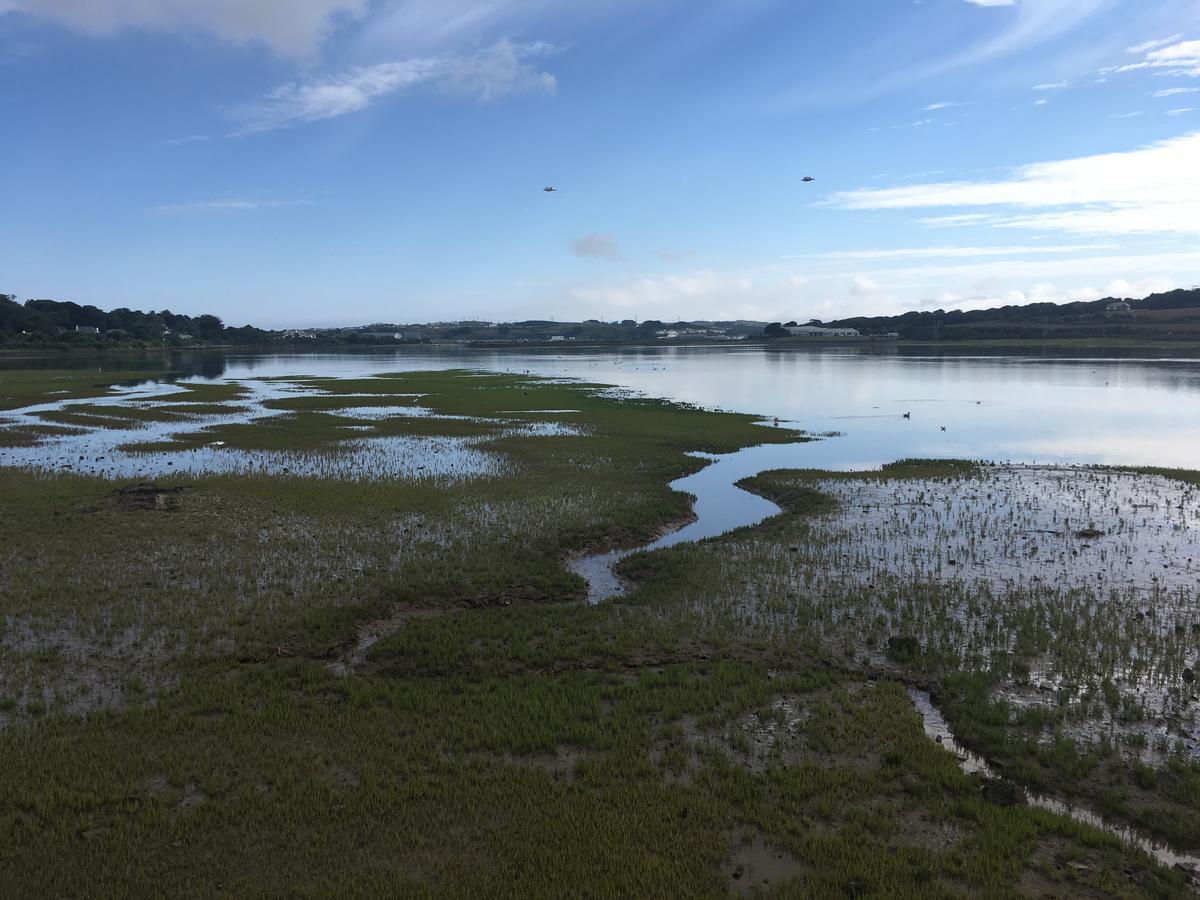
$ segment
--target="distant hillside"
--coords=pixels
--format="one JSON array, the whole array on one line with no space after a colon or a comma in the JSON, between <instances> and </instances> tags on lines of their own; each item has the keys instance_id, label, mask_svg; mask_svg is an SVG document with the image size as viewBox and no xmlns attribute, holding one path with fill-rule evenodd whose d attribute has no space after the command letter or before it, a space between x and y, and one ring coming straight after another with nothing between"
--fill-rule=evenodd
<instances>
[{"instance_id":1,"label":"distant hillside","mask_svg":"<svg viewBox=\"0 0 1200 900\"><path fill-rule=\"evenodd\" d=\"M897 332L902 340L940 341L1106 339L1162 341L1200 341L1200 289L1180 289L1137 300L1106 299L1062 304L1040 303L972 311L913 311L898 316L845 318L828 325L855 328L868 333Z\"/></svg>"},{"instance_id":2,"label":"distant hillside","mask_svg":"<svg viewBox=\"0 0 1200 900\"><path fill-rule=\"evenodd\" d=\"M763 338L765 323L750 321L611 321L558 322L543 319L504 323L468 321L415 324L375 324L337 328L266 330L251 326L229 327L214 315L190 316L164 311L141 312L123 308L108 311L71 302L40 299L17 302L13 296L0 293L0 348L49 350L247 345L392 346L402 343L454 343L481 346L564 344L618 345L662 343L714 343ZM1200 344L1200 288L1156 294L1141 300L1110 299L1062 304L1040 303L972 311L912 311L899 316L846 318L824 325L856 329L866 334L897 333L902 340L946 343L996 341L1194 342ZM778 324L765 327L768 335L779 331Z\"/></svg>"},{"instance_id":3,"label":"distant hillside","mask_svg":"<svg viewBox=\"0 0 1200 900\"><path fill-rule=\"evenodd\" d=\"M251 344L264 342L269 336L268 332L249 326L237 328L228 327L215 315L186 316L165 311L148 313L122 308L107 312L93 306L82 306L73 302L36 299L20 303L11 295L0 294L0 347L66 347L181 346L192 344Z\"/></svg>"}]
</instances>

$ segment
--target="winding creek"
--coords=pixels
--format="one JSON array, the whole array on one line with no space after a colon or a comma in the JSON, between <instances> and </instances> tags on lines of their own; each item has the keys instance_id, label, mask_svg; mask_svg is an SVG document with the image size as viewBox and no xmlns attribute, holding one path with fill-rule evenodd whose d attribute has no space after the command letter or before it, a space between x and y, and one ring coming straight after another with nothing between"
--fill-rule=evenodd
<instances>
[{"instance_id":1,"label":"winding creek","mask_svg":"<svg viewBox=\"0 0 1200 900\"><path fill-rule=\"evenodd\" d=\"M1095 812L1068 804L1054 798L1021 792L1024 801L1031 806L1059 815L1066 816L1082 824L1104 831L1129 846L1141 850L1169 868L1175 868L1187 873L1194 885L1200 885L1200 857L1177 853L1164 844L1152 841L1132 829L1107 822ZM994 781L1001 779L985 760L962 747L956 740L944 717L934 704L928 692L910 687L909 692L915 708L921 717L925 734L955 756L964 772Z\"/></svg>"}]
</instances>

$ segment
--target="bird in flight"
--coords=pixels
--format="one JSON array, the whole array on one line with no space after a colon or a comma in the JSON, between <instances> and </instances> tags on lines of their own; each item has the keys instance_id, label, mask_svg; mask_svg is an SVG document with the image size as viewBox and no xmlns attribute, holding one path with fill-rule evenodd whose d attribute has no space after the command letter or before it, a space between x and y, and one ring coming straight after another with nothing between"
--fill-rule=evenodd
<instances>
[{"instance_id":1,"label":"bird in flight","mask_svg":"<svg viewBox=\"0 0 1200 900\"><path fill-rule=\"evenodd\" d=\"M812 176L804 176L801 182L808 183L815 181L815 178Z\"/></svg>"},{"instance_id":2,"label":"bird in flight","mask_svg":"<svg viewBox=\"0 0 1200 900\"><path fill-rule=\"evenodd\" d=\"M543 191L548 193L552 192L556 192L559 190L553 186L547 186L543 188Z\"/></svg>"}]
</instances>

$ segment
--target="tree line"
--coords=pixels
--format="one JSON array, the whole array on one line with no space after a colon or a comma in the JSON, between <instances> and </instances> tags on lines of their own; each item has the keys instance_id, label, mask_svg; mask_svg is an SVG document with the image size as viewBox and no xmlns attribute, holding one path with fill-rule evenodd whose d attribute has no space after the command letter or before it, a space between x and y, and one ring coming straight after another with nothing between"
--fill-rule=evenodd
<instances>
[{"instance_id":1,"label":"tree line","mask_svg":"<svg viewBox=\"0 0 1200 900\"><path fill-rule=\"evenodd\" d=\"M217 316L209 314L191 316L173 313L168 310L144 312L121 308L107 312L96 307L67 301L36 299L19 302L11 294L0 294L0 346L19 347L74 346L129 347L159 345L182 346L193 344L249 344L265 342L271 338L271 333L251 326L229 327Z\"/></svg>"},{"instance_id":2,"label":"tree line","mask_svg":"<svg viewBox=\"0 0 1200 900\"><path fill-rule=\"evenodd\" d=\"M826 323L809 322L835 328L854 328L865 334L897 333L901 340L934 341L961 340L1011 340L1085 338L1200 339L1200 289L1192 288L1153 294L1141 300L1122 300L1115 298L1057 304L1046 302L973 310L930 310L912 311L893 316L852 317ZM763 331L767 337L786 337L786 326L774 322Z\"/></svg>"}]
</instances>

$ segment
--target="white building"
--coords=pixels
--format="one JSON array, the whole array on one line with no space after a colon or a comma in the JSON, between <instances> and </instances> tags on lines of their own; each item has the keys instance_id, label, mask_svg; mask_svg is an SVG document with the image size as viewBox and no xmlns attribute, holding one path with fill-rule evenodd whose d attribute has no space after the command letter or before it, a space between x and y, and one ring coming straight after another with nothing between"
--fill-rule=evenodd
<instances>
[{"instance_id":1,"label":"white building","mask_svg":"<svg viewBox=\"0 0 1200 900\"><path fill-rule=\"evenodd\" d=\"M850 328L828 328L821 326L804 325L806 326L788 326L784 328L791 336L804 337L861 337L859 330Z\"/></svg>"}]
</instances>

